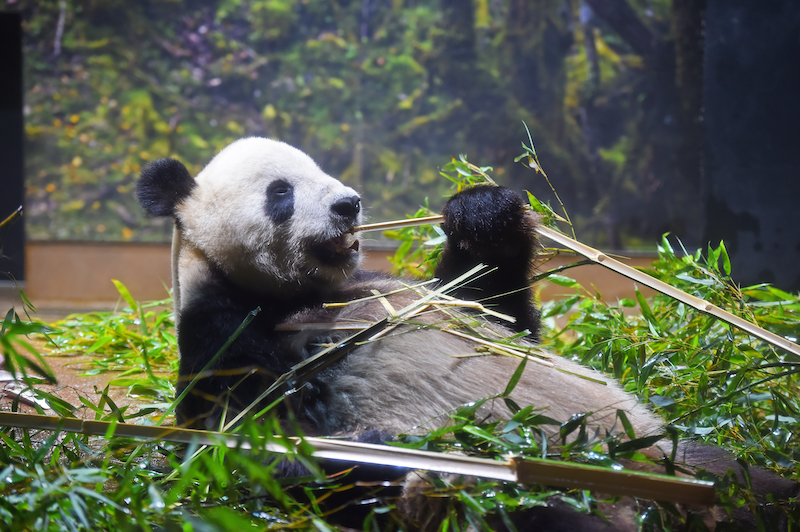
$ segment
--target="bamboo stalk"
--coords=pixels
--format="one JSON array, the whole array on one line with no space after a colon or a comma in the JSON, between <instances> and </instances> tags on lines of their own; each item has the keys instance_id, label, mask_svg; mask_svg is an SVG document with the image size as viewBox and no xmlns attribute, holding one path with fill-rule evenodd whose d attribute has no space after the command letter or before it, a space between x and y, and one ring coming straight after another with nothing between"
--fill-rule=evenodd
<instances>
[{"instance_id":1,"label":"bamboo stalk","mask_svg":"<svg viewBox=\"0 0 800 532\"><path fill-rule=\"evenodd\" d=\"M527 359L548 367L554 367L554 364L537 356L519 351L494 342L489 341L448 328L443 328L439 330L450 334L497 350L503 352L504 355Z\"/></svg>"},{"instance_id":2,"label":"bamboo stalk","mask_svg":"<svg viewBox=\"0 0 800 532\"><path fill-rule=\"evenodd\" d=\"M314 322L312 323L282 323L275 326L276 331L292 332L299 331L332 331L336 330L351 331L349 330L358 331L363 330L372 325L372 322L363 324L359 323L333 322Z\"/></svg>"},{"instance_id":3,"label":"bamboo stalk","mask_svg":"<svg viewBox=\"0 0 800 532\"><path fill-rule=\"evenodd\" d=\"M431 225L443 222L443 216L439 215L435 215L431 216L410 219L376 223L372 224L367 224L355 227L352 232L361 232L396 229L422 225Z\"/></svg>"},{"instance_id":4,"label":"bamboo stalk","mask_svg":"<svg viewBox=\"0 0 800 532\"><path fill-rule=\"evenodd\" d=\"M18 218L22 216L23 212L23 208L24 207L20 206L11 214L4 219L5 220L0 221L0 229L6 226L11 224L13 222Z\"/></svg>"},{"instance_id":5,"label":"bamboo stalk","mask_svg":"<svg viewBox=\"0 0 800 532\"><path fill-rule=\"evenodd\" d=\"M800 346L755 324L741 318L707 301L700 299L606 255L600 251L575 240L547 227L537 226L537 233L554 241L607 268L686 304L700 311L711 315L775 346L800 356ZM354 231L385 230L419 225L441 223L444 216L438 215L412 219L364 225L355 228Z\"/></svg>"},{"instance_id":6,"label":"bamboo stalk","mask_svg":"<svg viewBox=\"0 0 800 532\"><path fill-rule=\"evenodd\" d=\"M528 484L538 484L576 489L589 489L612 495L628 496L686 504L709 505L714 503L715 491L713 482L631 471L619 471L603 467L539 459L523 459L495 460L365 443L317 438L304 438L315 450L311 453L318 458L426 470ZM139 425L34 414L0 412L0 426L71 432L108 438L112 436L206 445L224 445L229 448L252 449L251 436L239 436L234 434L173 427ZM263 447L270 452L285 453L297 447L302 440L295 437L270 439Z\"/></svg>"},{"instance_id":7,"label":"bamboo stalk","mask_svg":"<svg viewBox=\"0 0 800 532\"><path fill-rule=\"evenodd\" d=\"M773 345L800 356L800 346L759 326L728 312L709 302L691 295L606 255L599 251L546 227L539 226L536 231L541 235L546 237L579 253L589 259L631 279L691 306L697 310L712 315L753 335Z\"/></svg>"}]
</instances>

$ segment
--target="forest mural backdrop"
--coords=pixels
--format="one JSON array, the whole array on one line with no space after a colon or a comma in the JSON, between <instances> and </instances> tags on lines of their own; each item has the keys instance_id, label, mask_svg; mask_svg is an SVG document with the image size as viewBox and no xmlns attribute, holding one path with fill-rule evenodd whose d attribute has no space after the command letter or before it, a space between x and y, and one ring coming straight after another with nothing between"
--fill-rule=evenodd
<instances>
[{"instance_id":1,"label":"forest mural backdrop","mask_svg":"<svg viewBox=\"0 0 800 532\"><path fill-rule=\"evenodd\" d=\"M702 3L685 0L265 0L174 0L131 2L123 0L5 0L5 7L21 11L24 25L27 204L27 234L32 239L166 240L170 229L162 222L144 219L131 193L140 169L155 158L177 157L195 173L223 146L241 136L262 135L281 139L308 151L327 171L363 192L372 220L388 219L413 212L427 200L437 210L449 183L439 176L439 168L462 153L474 164L493 167L492 175L501 183L556 202L541 174L515 161L530 128L541 162L574 221L579 238L610 249L650 247L668 230L693 245L700 241L700 116L702 84Z\"/></svg>"}]
</instances>

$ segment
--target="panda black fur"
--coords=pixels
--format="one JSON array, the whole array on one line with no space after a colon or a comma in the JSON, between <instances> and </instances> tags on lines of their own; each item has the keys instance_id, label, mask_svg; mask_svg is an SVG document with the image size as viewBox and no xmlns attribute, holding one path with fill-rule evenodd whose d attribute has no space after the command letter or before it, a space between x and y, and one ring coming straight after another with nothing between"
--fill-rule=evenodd
<instances>
[{"instance_id":1,"label":"panda black fur","mask_svg":"<svg viewBox=\"0 0 800 532\"><path fill-rule=\"evenodd\" d=\"M318 345L342 336L338 333L288 333L275 330L280 323L376 322L388 316L385 307L376 299L336 308L323 308L324 302L357 300L379 292L387 295L403 287L397 278L360 270L357 238L350 231L362 221L359 194L323 172L306 154L286 144L261 138L247 138L225 147L193 180L181 162L165 159L146 166L136 188L139 199L148 214L174 217L173 273L180 358L179 391L202 370L253 309L262 309L178 406L178 423L196 428L218 428L224 411L227 420L258 397L279 376L317 351ZM455 357L475 351L473 342L430 328L405 329L378 341L366 343L315 377L291 397L291 405L307 435L393 433L432 429L454 407L502 392L519 364L518 360L503 356ZM480 263L495 270L456 291L459 298L480 300L496 311L516 317L515 329L531 331L523 346L536 339L540 319L528 284L535 247L535 218L515 193L500 187L474 187L454 196L445 206L443 227L448 239L435 275L445 283ZM663 422L611 380L574 362L555 357L551 367L529 363L511 398L520 405L534 404L550 417L564 421L576 413L591 412L589 426L612 430L618 409L625 411L638 437L661 433ZM386 296L393 308L403 308L416 297L408 290ZM501 401L485 404L486 416L500 417L508 413ZM509 334L501 325L490 324L503 335ZM430 323L443 317L426 316Z\"/></svg>"}]
</instances>

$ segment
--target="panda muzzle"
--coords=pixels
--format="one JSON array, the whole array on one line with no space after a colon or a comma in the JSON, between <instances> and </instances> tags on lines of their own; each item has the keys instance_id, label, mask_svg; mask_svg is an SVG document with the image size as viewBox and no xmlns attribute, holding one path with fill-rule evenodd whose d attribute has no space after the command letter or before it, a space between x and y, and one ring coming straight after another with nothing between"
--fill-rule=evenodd
<instances>
[{"instance_id":1,"label":"panda muzzle","mask_svg":"<svg viewBox=\"0 0 800 532\"><path fill-rule=\"evenodd\" d=\"M315 244L312 248L314 254L322 263L334 263L350 257L359 252L359 241L356 239L352 239L352 234L345 233L329 240Z\"/></svg>"}]
</instances>

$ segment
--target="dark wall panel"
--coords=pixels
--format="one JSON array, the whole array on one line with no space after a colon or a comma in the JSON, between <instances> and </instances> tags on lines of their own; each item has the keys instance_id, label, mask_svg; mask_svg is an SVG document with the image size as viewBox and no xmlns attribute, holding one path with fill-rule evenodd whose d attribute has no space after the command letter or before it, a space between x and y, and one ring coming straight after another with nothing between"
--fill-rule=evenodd
<instances>
[{"instance_id":1,"label":"dark wall panel","mask_svg":"<svg viewBox=\"0 0 800 532\"><path fill-rule=\"evenodd\" d=\"M723 238L731 252L734 278L741 283L771 282L783 289L800 290L800 98L800 3L795 0L708 0L706 32L705 87L705 193L708 240L715 244Z\"/></svg>"},{"instance_id":2,"label":"dark wall panel","mask_svg":"<svg viewBox=\"0 0 800 532\"><path fill-rule=\"evenodd\" d=\"M23 182L24 165L23 160L23 94L21 33L20 16L16 13L0 13L0 220L4 219L23 204L24 187ZM0 259L0 280L6 280L8 272L17 280L24 280L24 231L23 224L20 219L10 229L6 236Z\"/></svg>"}]
</instances>

